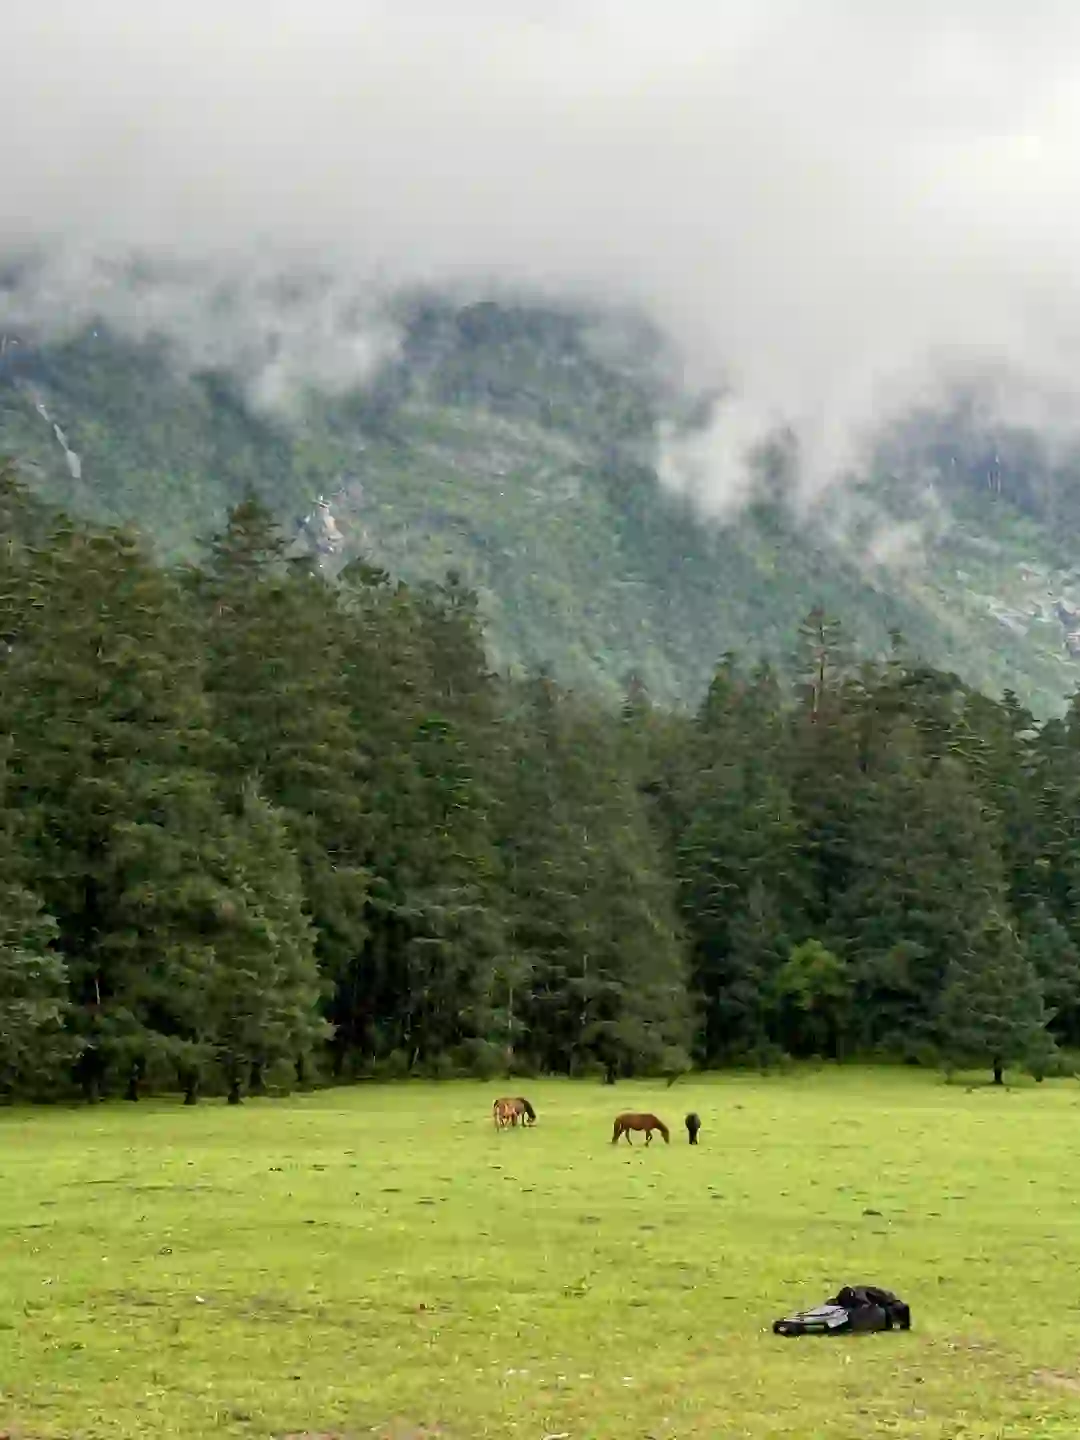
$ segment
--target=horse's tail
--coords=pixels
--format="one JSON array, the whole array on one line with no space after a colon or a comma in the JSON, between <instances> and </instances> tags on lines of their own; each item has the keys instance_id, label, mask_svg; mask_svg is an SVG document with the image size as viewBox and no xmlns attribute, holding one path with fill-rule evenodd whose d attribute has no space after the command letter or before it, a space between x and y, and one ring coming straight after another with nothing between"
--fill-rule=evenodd
<instances>
[{"instance_id":1,"label":"horse's tail","mask_svg":"<svg viewBox=\"0 0 1080 1440\"><path fill-rule=\"evenodd\" d=\"M658 1118L656 1120L657 1127L664 1139L666 1143L670 1143L670 1136L668 1127L663 1121Z\"/></svg>"},{"instance_id":2,"label":"horse's tail","mask_svg":"<svg viewBox=\"0 0 1080 1440\"><path fill-rule=\"evenodd\" d=\"M524 1097L519 1097L519 1102L526 1116L530 1121L535 1122L536 1118L536 1112L528 1099Z\"/></svg>"},{"instance_id":3,"label":"horse's tail","mask_svg":"<svg viewBox=\"0 0 1080 1440\"><path fill-rule=\"evenodd\" d=\"M622 1131L622 1125L621 1118L617 1118L614 1123L612 1143L617 1143L618 1140Z\"/></svg>"}]
</instances>

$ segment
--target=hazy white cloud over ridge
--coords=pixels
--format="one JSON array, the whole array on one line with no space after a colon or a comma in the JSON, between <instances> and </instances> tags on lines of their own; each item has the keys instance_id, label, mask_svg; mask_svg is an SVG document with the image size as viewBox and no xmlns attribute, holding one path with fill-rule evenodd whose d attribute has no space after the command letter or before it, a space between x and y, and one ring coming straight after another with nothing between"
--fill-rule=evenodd
<instances>
[{"instance_id":1,"label":"hazy white cloud over ridge","mask_svg":"<svg viewBox=\"0 0 1080 1440\"><path fill-rule=\"evenodd\" d=\"M277 257L320 264L341 275L341 294L365 280L492 279L644 304L680 343L694 379L734 386L743 430L755 416L794 422L818 476L842 463L863 422L954 360L1015 365L1069 392L1080 374L1080 6L1061 0L879 0L547 0L488 0L457 6L442 0L184 0L8 0L0 11L0 49L8 57L0 147L0 251L48 240L77 255L139 249L264 273ZM325 342L348 369L350 345L370 361L369 344L329 320L315 324L305 354ZM717 502L729 494L730 442L712 483ZM709 490L709 446L696 445L697 487ZM56 282L54 316L69 300Z\"/></svg>"}]
</instances>

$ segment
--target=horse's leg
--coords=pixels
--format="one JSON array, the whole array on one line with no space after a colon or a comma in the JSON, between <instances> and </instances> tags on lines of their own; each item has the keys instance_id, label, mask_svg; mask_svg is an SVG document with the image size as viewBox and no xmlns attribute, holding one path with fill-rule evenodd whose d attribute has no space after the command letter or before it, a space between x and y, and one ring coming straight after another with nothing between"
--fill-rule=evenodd
<instances>
[{"instance_id":1,"label":"horse's leg","mask_svg":"<svg viewBox=\"0 0 1080 1440\"><path fill-rule=\"evenodd\" d=\"M653 1132L650 1128L646 1132L646 1146L650 1145L652 1140Z\"/></svg>"}]
</instances>

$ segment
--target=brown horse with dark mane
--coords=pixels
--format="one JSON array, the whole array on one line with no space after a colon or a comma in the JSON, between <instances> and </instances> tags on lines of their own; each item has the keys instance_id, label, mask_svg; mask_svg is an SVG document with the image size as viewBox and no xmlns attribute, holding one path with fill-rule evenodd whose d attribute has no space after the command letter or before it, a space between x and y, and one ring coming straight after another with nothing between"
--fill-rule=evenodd
<instances>
[{"instance_id":1,"label":"brown horse with dark mane","mask_svg":"<svg viewBox=\"0 0 1080 1440\"><path fill-rule=\"evenodd\" d=\"M536 1124L536 1112L526 1097L503 1097L496 1100L493 1105L493 1117L496 1128L504 1128L509 1125L515 1128L520 1117L523 1127Z\"/></svg>"},{"instance_id":2,"label":"brown horse with dark mane","mask_svg":"<svg viewBox=\"0 0 1080 1440\"><path fill-rule=\"evenodd\" d=\"M653 1113L625 1113L618 1116L615 1121L612 1143L617 1143L621 1135L625 1134L628 1144L632 1143L630 1136L631 1131L644 1131L646 1135L646 1145L651 1143L653 1131L658 1131L666 1143L670 1143L669 1127Z\"/></svg>"}]
</instances>

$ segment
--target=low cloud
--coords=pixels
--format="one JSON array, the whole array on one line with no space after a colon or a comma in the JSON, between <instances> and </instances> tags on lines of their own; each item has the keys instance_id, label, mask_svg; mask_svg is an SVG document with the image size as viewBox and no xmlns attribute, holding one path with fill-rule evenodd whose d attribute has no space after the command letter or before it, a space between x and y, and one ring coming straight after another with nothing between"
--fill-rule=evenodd
<instances>
[{"instance_id":1,"label":"low cloud","mask_svg":"<svg viewBox=\"0 0 1080 1440\"><path fill-rule=\"evenodd\" d=\"M69 339L101 320L132 341L164 340L173 363L183 371L229 370L241 383L252 407L288 418L297 413L306 388L334 395L365 384L384 363L398 355L399 336L378 289L350 287L337 276L309 272L286 279L275 269L265 270L254 256L250 265L228 271L195 262L137 264L127 255L108 260L88 250L64 248L19 264L0 288L0 326L30 325L55 340Z\"/></svg>"},{"instance_id":2,"label":"low cloud","mask_svg":"<svg viewBox=\"0 0 1080 1440\"><path fill-rule=\"evenodd\" d=\"M1069 0L915 0L871 6L859 0L674 0L663 8L647 0L488 0L459 7L422 0L214 0L161 8L138 0L13 0L0 15L0 46L8 58L0 148L0 254L45 253L55 258L5 309L63 328L94 309L137 333L166 328L183 354L245 369L256 396L276 405L303 383L337 386L365 376L395 344L377 302L393 286L418 282L491 284L642 306L675 340L689 384L723 392L712 431L664 448L664 473L717 515L746 496L745 458L778 417L797 433L805 496L854 463L878 421L951 375L997 368L1001 407L1052 394L1059 425L1072 426L1080 343L1080 192L1074 159L1080 107L1080 10ZM135 252L188 277L139 289L116 266ZM303 300L284 298L272 278L300 267L323 278Z\"/></svg>"}]
</instances>

